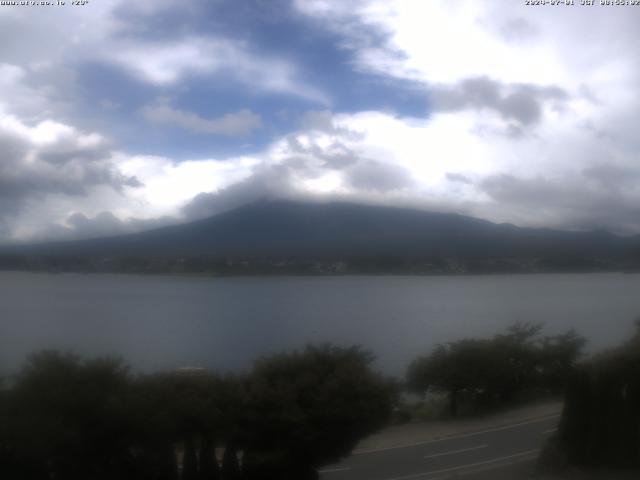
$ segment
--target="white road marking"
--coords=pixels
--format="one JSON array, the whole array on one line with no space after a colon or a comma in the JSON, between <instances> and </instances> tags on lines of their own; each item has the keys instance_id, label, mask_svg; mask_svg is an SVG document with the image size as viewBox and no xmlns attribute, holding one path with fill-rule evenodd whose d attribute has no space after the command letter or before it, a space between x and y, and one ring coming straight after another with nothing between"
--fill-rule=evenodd
<instances>
[{"instance_id":1,"label":"white road marking","mask_svg":"<svg viewBox=\"0 0 640 480\"><path fill-rule=\"evenodd\" d=\"M430 471L413 474L385 479L386 480L408 480L418 478L431 476L451 472L472 469L475 467L479 467L502 462L511 460L505 464L511 464L520 461L524 461L528 460L530 456L537 454L541 450L537 449L535 450L531 450L507 456L500 457L484 461L437 470ZM462 474L477 473L474 471L470 471L468 472L459 472ZM477 470L481 471L482 469Z\"/></svg>"},{"instance_id":2,"label":"white road marking","mask_svg":"<svg viewBox=\"0 0 640 480\"><path fill-rule=\"evenodd\" d=\"M514 459L508 459L501 461L495 462L487 465L475 467L465 471L459 473L458 475L463 476L472 475L483 472L494 470L501 468L530 460L532 460L536 457L540 450L538 450L528 455L520 456ZM433 477L429 480L435 480Z\"/></svg>"},{"instance_id":3,"label":"white road marking","mask_svg":"<svg viewBox=\"0 0 640 480\"><path fill-rule=\"evenodd\" d=\"M446 441L461 439L483 434L515 428L526 425L543 422L555 418L560 417L560 414L554 414L536 419L503 426L465 434L447 436L430 440L382 448L366 449L357 450L352 453L353 456L380 452L385 451L412 447L417 446L424 445Z\"/></svg>"},{"instance_id":4,"label":"white road marking","mask_svg":"<svg viewBox=\"0 0 640 480\"><path fill-rule=\"evenodd\" d=\"M542 434L545 435L549 434L554 433L557 431L557 428L553 428L555 429L551 429L543 431Z\"/></svg>"},{"instance_id":5,"label":"white road marking","mask_svg":"<svg viewBox=\"0 0 640 480\"><path fill-rule=\"evenodd\" d=\"M336 468L320 470L319 469L318 473L322 474L338 472L347 471L351 469L351 467L344 467L340 468Z\"/></svg>"},{"instance_id":6,"label":"white road marking","mask_svg":"<svg viewBox=\"0 0 640 480\"><path fill-rule=\"evenodd\" d=\"M461 453L472 451L480 449L488 448L489 445L484 444L486 445L481 445L463 449L455 450L439 453L424 456L425 459L428 459L433 458Z\"/></svg>"}]
</instances>

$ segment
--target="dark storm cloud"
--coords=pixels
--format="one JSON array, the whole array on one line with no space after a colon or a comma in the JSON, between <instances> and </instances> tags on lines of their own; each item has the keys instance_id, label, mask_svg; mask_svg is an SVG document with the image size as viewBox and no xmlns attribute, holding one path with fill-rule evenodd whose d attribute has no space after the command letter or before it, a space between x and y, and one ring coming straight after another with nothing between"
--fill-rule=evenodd
<instances>
[{"instance_id":1,"label":"dark storm cloud","mask_svg":"<svg viewBox=\"0 0 640 480\"><path fill-rule=\"evenodd\" d=\"M110 154L110 145L106 142L102 141L87 145L80 144L75 136L69 135L53 143L39 146L37 153L39 160L51 164L61 166L74 160L80 160L86 163L96 162L109 156Z\"/></svg>"},{"instance_id":2,"label":"dark storm cloud","mask_svg":"<svg viewBox=\"0 0 640 480\"><path fill-rule=\"evenodd\" d=\"M2 213L7 211L11 212L16 210L20 199L29 189L29 177L25 177L17 173L16 165L19 165L21 159L24 158L28 151L27 145L18 138L5 132L0 131L0 218L2 218Z\"/></svg>"},{"instance_id":3,"label":"dark storm cloud","mask_svg":"<svg viewBox=\"0 0 640 480\"><path fill-rule=\"evenodd\" d=\"M123 224L117 217L110 212L104 212L99 213L92 219L81 213L75 213L69 216L66 221L67 225L75 231L90 236L96 236L107 235L117 233L121 233L124 231Z\"/></svg>"},{"instance_id":4,"label":"dark storm cloud","mask_svg":"<svg viewBox=\"0 0 640 480\"><path fill-rule=\"evenodd\" d=\"M612 191L617 191L635 187L640 179L640 169L620 166L604 163L591 166L583 170L583 176L592 181L599 183L603 187Z\"/></svg>"},{"instance_id":5,"label":"dark storm cloud","mask_svg":"<svg viewBox=\"0 0 640 480\"><path fill-rule=\"evenodd\" d=\"M28 239L32 242L63 241L104 237L134 233L175 224L179 222L178 218L168 216L146 219L133 217L124 219L117 218L111 211L103 211L93 216L77 212L67 216L62 222L50 221L41 221L38 228ZM3 233L3 223L0 217L0 239L4 236L9 238L11 231L10 227Z\"/></svg>"},{"instance_id":6,"label":"dark storm cloud","mask_svg":"<svg viewBox=\"0 0 640 480\"><path fill-rule=\"evenodd\" d=\"M72 214L68 216L65 222L65 227L55 224L50 225L48 229L42 233L44 238L68 239L91 238L132 233L178 223L176 218L166 216L152 219L146 219L130 218L123 220L117 217L111 212L107 211L103 211L92 217L78 212Z\"/></svg>"},{"instance_id":7,"label":"dark storm cloud","mask_svg":"<svg viewBox=\"0 0 640 480\"><path fill-rule=\"evenodd\" d=\"M86 189L92 186L105 185L120 191L124 187L135 187L141 184L135 177L123 175L108 159L109 152L107 144L96 137L82 136L71 130L51 142L36 142L28 137L9 131L0 131L0 217L17 212L28 202L37 200L48 194L61 194L73 196L82 196L86 194Z\"/></svg>"},{"instance_id":8,"label":"dark storm cloud","mask_svg":"<svg viewBox=\"0 0 640 480\"><path fill-rule=\"evenodd\" d=\"M553 182L545 178L540 177L524 179L508 174L487 176L480 184L481 189L492 198L501 203L515 205L537 205L542 208L552 206L578 206L581 202L567 186Z\"/></svg>"},{"instance_id":9,"label":"dark storm cloud","mask_svg":"<svg viewBox=\"0 0 640 480\"><path fill-rule=\"evenodd\" d=\"M62 175L59 169L50 169L54 171L45 171L38 161L34 159L28 142L16 135L0 131L0 199L2 200L0 208L0 216L6 213L13 213L18 210L22 203L32 196L38 195L42 193L59 192L71 194L78 194L81 186Z\"/></svg>"},{"instance_id":10,"label":"dark storm cloud","mask_svg":"<svg viewBox=\"0 0 640 480\"><path fill-rule=\"evenodd\" d=\"M541 118L543 108L546 104L550 104L559 109L569 98L568 92L560 88L552 86L544 87L526 84L505 84L487 77L476 77L464 80L453 86L437 85L431 88L430 95L434 111L457 111L467 109L481 110L486 109L495 111L506 120L514 121L523 126L527 126L537 123Z\"/></svg>"}]
</instances>

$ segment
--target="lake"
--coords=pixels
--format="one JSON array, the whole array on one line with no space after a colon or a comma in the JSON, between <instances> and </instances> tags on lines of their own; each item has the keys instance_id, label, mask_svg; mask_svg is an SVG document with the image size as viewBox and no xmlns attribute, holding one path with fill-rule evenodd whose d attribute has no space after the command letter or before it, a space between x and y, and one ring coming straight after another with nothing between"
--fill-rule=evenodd
<instances>
[{"instance_id":1,"label":"lake","mask_svg":"<svg viewBox=\"0 0 640 480\"><path fill-rule=\"evenodd\" d=\"M311 343L330 342L341 345L360 344L377 355L377 366L386 373L400 375L413 357L429 351L435 344L469 336L492 335L516 320L545 321L545 332L552 334L574 327L589 340L588 348L596 350L622 342L633 330L633 320L640 315L640 274L553 274L470 276L351 276L329 277L247 277L217 278L91 274L48 274L0 272L0 371L16 371L28 353L46 348L71 349L84 355L120 355L139 372L187 366L202 366L222 371L236 371L248 368L255 357Z\"/></svg>"}]
</instances>

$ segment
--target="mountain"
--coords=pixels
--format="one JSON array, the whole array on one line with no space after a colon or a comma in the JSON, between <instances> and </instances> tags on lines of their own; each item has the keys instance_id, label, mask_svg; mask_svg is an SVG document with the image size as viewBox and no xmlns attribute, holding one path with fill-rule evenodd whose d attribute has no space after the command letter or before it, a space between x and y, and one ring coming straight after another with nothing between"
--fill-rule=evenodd
<instances>
[{"instance_id":1,"label":"mountain","mask_svg":"<svg viewBox=\"0 0 640 480\"><path fill-rule=\"evenodd\" d=\"M202 220L129 235L79 241L51 243L18 247L11 250L12 254L60 256L201 257L284 258L288 259L390 257L425 259L450 257L461 258L547 258L616 258L629 256L637 251L638 239L621 237L602 231L578 232L522 228L507 224L495 224L487 221L459 215L428 212L412 209L344 203L307 203L279 200L263 200Z\"/></svg>"}]
</instances>

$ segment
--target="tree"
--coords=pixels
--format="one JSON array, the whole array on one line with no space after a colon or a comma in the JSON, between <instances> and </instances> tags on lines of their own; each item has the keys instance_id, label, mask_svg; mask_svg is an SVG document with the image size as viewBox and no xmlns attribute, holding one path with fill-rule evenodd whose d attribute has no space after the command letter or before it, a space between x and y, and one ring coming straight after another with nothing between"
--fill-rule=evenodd
<instances>
[{"instance_id":1,"label":"tree","mask_svg":"<svg viewBox=\"0 0 640 480\"><path fill-rule=\"evenodd\" d=\"M209 433L205 433L201 439L199 455L198 454L199 462L199 480L220 480L220 469L215 454L214 444L211 439L211 435Z\"/></svg>"},{"instance_id":2,"label":"tree","mask_svg":"<svg viewBox=\"0 0 640 480\"><path fill-rule=\"evenodd\" d=\"M176 372L132 377L123 363L112 359L85 360L71 354L44 352L31 357L9 391L0 390L0 459L4 475L27 480L43 480L52 478L106 480L179 480L176 449L184 447L182 480L249 479L317 479L316 467L347 455L362 437L382 426L390 414L395 392L389 382L369 368L373 357L359 349L322 346L263 359L257 362L250 376L221 378L203 373L184 375ZM214 454L215 440L226 447L221 468Z\"/></svg>"},{"instance_id":3,"label":"tree","mask_svg":"<svg viewBox=\"0 0 640 480\"><path fill-rule=\"evenodd\" d=\"M29 358L27 364L18 376L10 398L9 413L12 418L13 445L23 463L28 464L31 472L37 471L46 478L85 479L130 478L133 473L131 455L129 449L131 434L125 400L128 386L128 369L119 360L107 359L83 361L78 356L53 352L43 352Z\"/></svg>"},{"instance_id":4,"label":"tree","mask_svg":"<svg viewBox=\"0 0 640 480\"><path fill-rule=\"evenodd\" d=\"M579 336L575 330L571 329L566 333L550 337L546 337L542 340L540 348L539 377L541 385L549 389L555 393L562 393L572 373L586 343L584 337Z\"/></svg>"},{"instance_id":5,"label":"tree","mask_svg":"<svg viewBox=\"0 0 640 480\"><path fill-rule=\"evenodd\" d=\"M459 405L459 396L461 392L470 392L474 394L483 390L487 386L490 367L486 364L491 361L490 355L491 351L489 343L485 340L466 339L444 345L438 345L430 355L416 359L409 367L407 375L407 382L412 390L423 394L429 390L446 392L449 397L449 409L452 416L457 416Z\"/></svg>"},{"instance_id":6,"label":"tree","mask_svg":"<svg viewBox=\"0 0 640 480\"><path fill-rule=\"evenodd\" d=\"M192 438L188 437L184 444L184 454L183 463L182 480L198 480L198 461L194 442Z\"/></svg>"},{"instance_id":7,"label":"tree","mask_svg":"<svg viewBox=\"0 0 640 480\"><path fill-rule=\"evenodd\" d=\"M604 467L640 467L640 323L637 333L630 341L619 347L598 355L575 370L565 396L565 405L558 432L558 442L571 463L581 465Z\"/></svg>"},{"instance_id":8,"label":"tree","mask_svg":"<svg viewBox=\"0 0 640 480\"><path fill-rule=\"evenodd\" d=\"M228 406L232 383L205 372L194 375L173 372L142 376L134 381L135 400L132 404L137 412L138 449L143 452L149 451L162 452L173 459L164 463L171 469L175 459L175 445L184 445L183 468L183 478L190 479L203 478L215 479L220 471L215 460L211 438L222 433L224 429L229 428L228 420L235 421L232 408ZM196 444L200 442L200 460L196 454ZM171 473L172 478L178 474Z\"/></svg>"},{"instance_id":9,"label":"tree","mask_svg":"<svg viewBox=\"0 0 640 480\"><path fill-rule=\"evenodd\" d=\"M294 478L299 479L316 478L316 467L338 460L349 453L361 438L384 425L391 412L393 393L386 380L370 369L372 357L359 348L319 347L308 347L303 351L278 355L260 360L256 363L248 384L246 434L243 440L246 459L250 470L256 473L253 478Z\"/></svg>"},{"instance_id":10,"label":"tree","mask_svg":"<svg viewBox=\"0 0 640 480\"><path fill-rule=\"evenodd\" d=\"M456 416L459 411L459 397L464 392L476 409L480 402L508 402L519 392L528 388L541 387L554 391L560 389L568 379L585 343L584 339L571 330L566 333L553 337L537 338L543 325L527 322L513 324L506 332L487 339L464 339L435 347L429 355L419 357L409 365L406 376L407 385L414 392L423 394L430 390L446 392L449 396L451 416Z\"/></svg>"},{"instance_id":11,"label":"tree","mask_svg":"<svg viewBox=\"0 0 640 480\"><path fill-rule=\"evenodd\" d=\"M225 447L222 464L221 474L222 480L239 480L241 477L240 468L238 460L238 453L234 443L229 442Z\"/></svg>"},{"instance_id":12,"label":"tree","mask_svg":"<svg viewBox=\"0 0 640 480\"><path fill-rule=\"evenodd\" d=\"M491 339L489 356L492 360L488 374L487 391L502 401L510 401L517 392L529 387L533 387L536 373L539 368L540 356L539 342L537 337L543 327L542 323L524 322L516 322L507 328L506 334L498 334Z\"/></svg>"}]
</instances>

